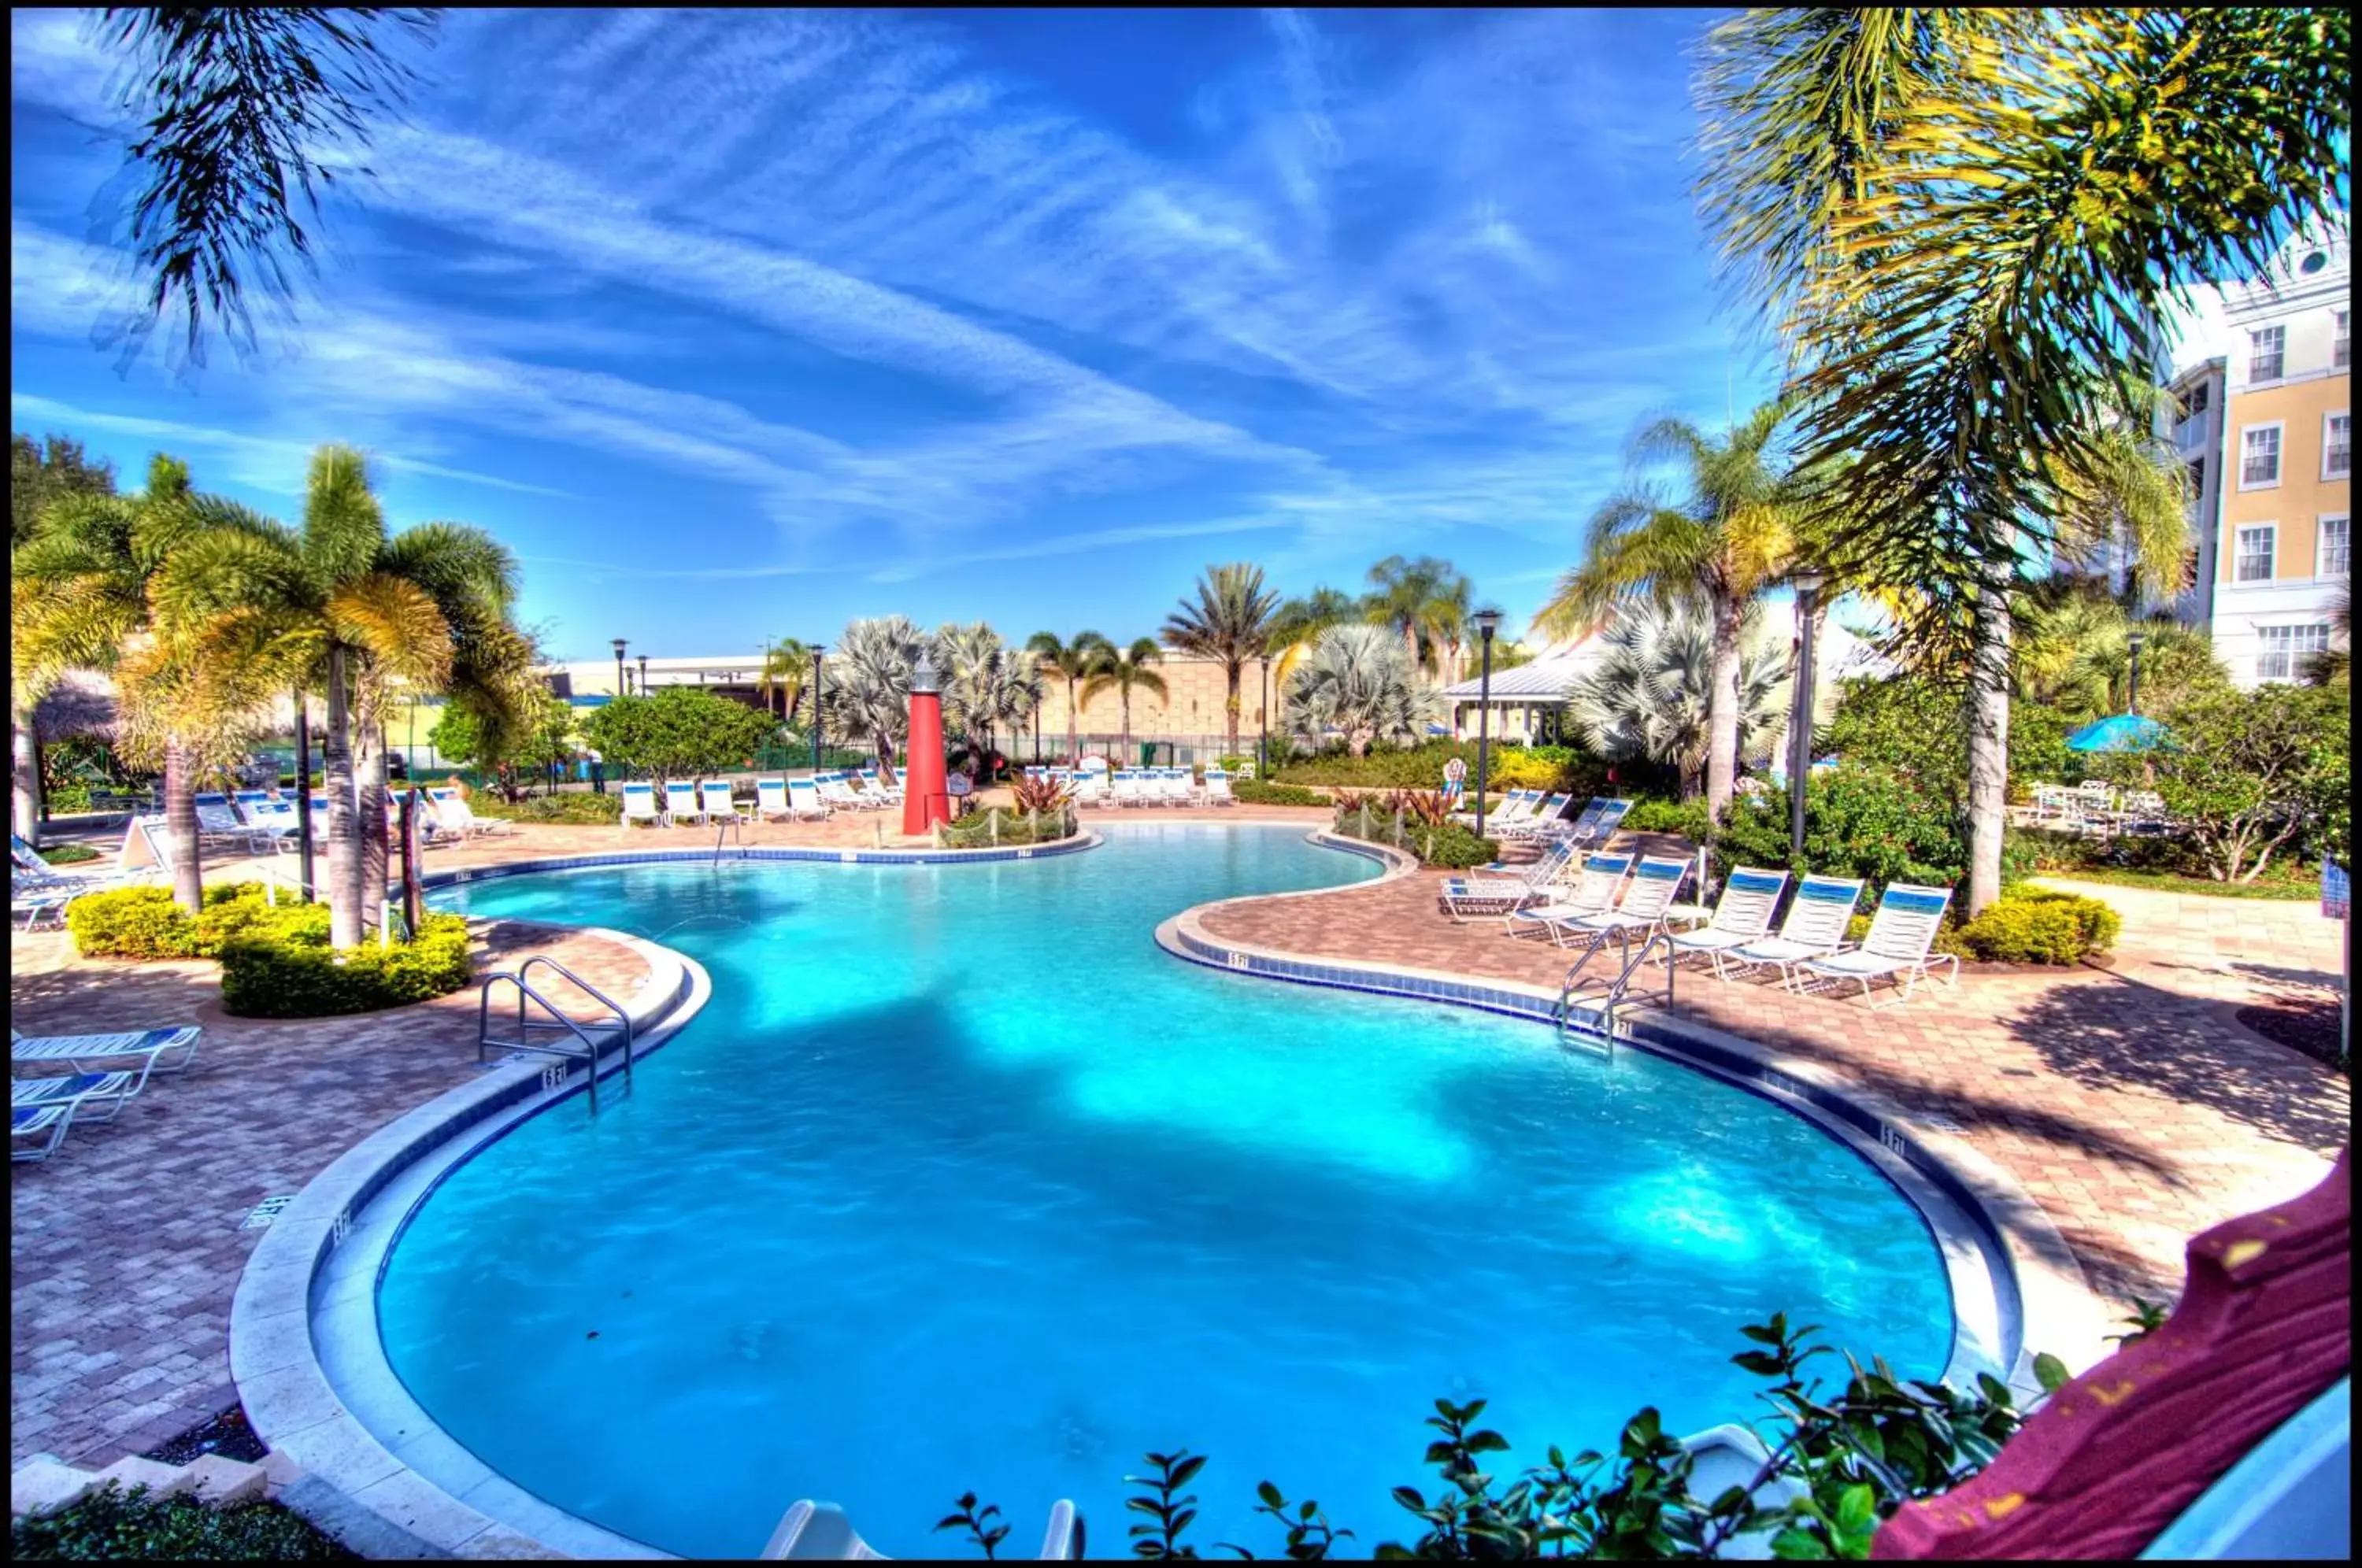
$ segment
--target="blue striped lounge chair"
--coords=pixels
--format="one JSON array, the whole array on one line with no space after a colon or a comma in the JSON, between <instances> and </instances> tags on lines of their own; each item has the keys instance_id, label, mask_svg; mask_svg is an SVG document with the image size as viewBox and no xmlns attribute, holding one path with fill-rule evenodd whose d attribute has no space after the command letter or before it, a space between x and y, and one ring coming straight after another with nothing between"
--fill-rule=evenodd
<instances>
[{"instance_id":1,"label":"blue striped lounge chair","mask_svg":"<svg viewBox=\"0 0 2362 1568\"><path fill-rule=\"evenodd\" d=\"M189 1024L145 1031L43 1037L27 1036L12 1028L12 1064L62 1064L73 1074L107 1071L106 1064L139 1059L140 1086L150 1073L175 1074L193 1065L201 1039L202 1026Z\"/></svg>"},{"instance_id":2,"label":"blue striped lounge chair","mask_svg":"<svg viewBox=\"0 0 2362 1568\"><path fill-rule=\"evenodd\" d=\"M144 1068L137 1072L123 1069L12 1081L12 1110L59 1103L73 1103L76 1114L85 1121L110 1121L144 1087L149 1074Z\"/></svg>"},{"instance_id":3,"label":"blue striped lounge chair","mask_svg":"<svg viewBox=\"0 0 2362 1568\"><path fill-rule=\"evenodd\" d=\"M1807 876L1799 883L1778 934L1713 954L1716 977L1730 980L1767 966L1777 969L1783 987L1792 985L1795 966L1808 959L1825 957L1839 951L1864 884L1861 879Z\"/></svg>"},{"instance_id":4,"label":"blue striped lounge chair","mask_svg":"<svg viewBox=\"0 0 2362 1568\"><path fill-rule=\"evenodd\" d=\"M1918 979L1939 965L1949 965L1947 984L1956 984L1959 965L1956 955L1930 953L1951 896L1951 889L1891 883L1882 894L1864 939L1859 946L1847 945L1826 956L1808 958L1800 963L1797 989L1814 991L1854 982L1860 985L1864 1003L1873 1008L1906 1003ZM1882 1004L1872 997L1871 982L1879 978L1894 982L1893 999Z\"/></svg>"},{"instance_id":5,"label":"blue striped lounge chair","mask_svg":"<svg viewBox=\"0 0 2362 1568\"><path fill-rule=\"evenodd\" d=\"M723 780L711 780L701 784L701 805L707 822L717 823L729 821L745 822L750 820L749 813L740 809L734 800L730 784Z\"/></svg>"},{"instance_id":6,"label":"blue striped lounge chair","mask_svg":"<svg viewBox=\"0 0 2362 1568\"><path fill-rule=\"evenodd\" d=\"M12 1109L12 1162L44 1160L56 1152L71 1124L74 1108L73 1101L61 1101Z\"/></svg>"},{"instance_id":7,"label":"blue striped lounge chair","mask_svg":"<svg viewBox=\"0 0 2362 1568\"><path fill-rule=\"evenodd\" d=\"M757 778L756 786L756 820L791 820L793 814L789 794L788 782L784 778Z\"/></svg>"},{"instance_id":8,"label":"blue striped lounge chair","mask_svg":"<svg viewBox=\"0 0 2362 1568\"><path fill-rule=\"evenodd\" d=\"M1544 935L1557 941L1556 925L1575 917L1598 913L1612 908L1634 857L1628 854L1617 856L1595 852L1583 857L1581 868L1572 886L1564 889L1560 899L1540 907L1515 911L1506 918L1510 936Z\"/></svg>"},{"instance_id":9,"label":"blue striped lounge chair","mask_svg":"<svg viewBox=\"0 0 2362 1568\"><path fill-rule=\"evenodd\" d=\"M1669 933L1676 963L1694 957L1711 959L1716 955L1768 938L1776 909L1789 878L1785 871L1739 867L1729 874L1707 924L1699 930Z\"/></svg>"},{"instance_id":10,"label":"blue striped lounge chair","mask_svg":"<svg viewBox=\"0 0 2362 1568\"><path fill-rule=\"evenodd\" d=\"M1512 867L1493 867L1485 869L1504 874L1445 879L1439 891L1439 906L1458 924L1477 919L1505 918L1514 911L1550 901L1550 889L1571 867L1572 853L1562 846L1555 846L1527 866Z\"/></svg>"},{"instance_id":11,"label":"blue striped lounge chair","mask_svg":"<svg viewBox=\"0 0 2362 1568\"><path fill-rule=\"evenodd\" d=\"M1622 947L1637 939L1645 941L1664 929L1666 915L1692 865L1686 858L1641 856L1616 907L1549 922L1551 935L1560 946L1596 949L1613 939Z\"/></svg>"},{"instance_id":12,"label":"blue striped lounge chair","mask_svg":"<svg viewBox=\"0 0 2362 1568\"><path fill-rule=\"evenodd\" d=\"M625 782L621 787L621 830L626 832L635 822L652 827L668 826L668 817L658 801L654 785L646 782Z\"/></svg>"},{"instance_id":13,"label":"blue striped lounge chair","mask_svg":"<svg viewBox=\"0 0 2362 1568\"><path fill-rule=\"evenodd\" d=\"M795 817L824 820L832 813L812 778L789 778L787 786L792 810Z\"/></svg>"}]
</instances>

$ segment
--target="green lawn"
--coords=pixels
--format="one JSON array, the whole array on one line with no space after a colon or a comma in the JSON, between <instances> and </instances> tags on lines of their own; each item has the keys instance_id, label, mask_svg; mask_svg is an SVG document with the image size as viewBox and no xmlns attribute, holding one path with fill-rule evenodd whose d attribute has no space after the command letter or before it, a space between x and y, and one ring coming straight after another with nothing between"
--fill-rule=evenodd
<instances>
[{"instance_id":1,"label":"green lawn","mask_svg":"<svg viewBox=\"0 0 2362 1568\"><path fill-rule=\"evenodd\" d=\"M2081 881L2199 896L2299 901L2318 899L2321 889L2317 872L2291 865L2287 875L2276 863L2255 883L2228 883L2164 872L2095 867L2038 872L2040 878Z\"/></svg>"}]
</instances>

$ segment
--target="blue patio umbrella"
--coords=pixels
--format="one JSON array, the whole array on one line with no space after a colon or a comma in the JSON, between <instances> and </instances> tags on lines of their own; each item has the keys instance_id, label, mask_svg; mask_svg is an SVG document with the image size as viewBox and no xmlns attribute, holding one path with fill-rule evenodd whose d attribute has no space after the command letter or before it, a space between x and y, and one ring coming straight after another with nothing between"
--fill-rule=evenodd
<instances>
[{"instance_id":1,"label":"blue patio umbrella","mask_svg":"<svg viewBox=\"0 0 2362 1568\"><path fill-rule=\"evenodd\" d=\"M2154 719L2136 714L2120 714L2093 722L2072 734L2065 743L2070 749L2085 753L2141 751L2168 745L2165 727Z\"/></svg>"}]
</instances>

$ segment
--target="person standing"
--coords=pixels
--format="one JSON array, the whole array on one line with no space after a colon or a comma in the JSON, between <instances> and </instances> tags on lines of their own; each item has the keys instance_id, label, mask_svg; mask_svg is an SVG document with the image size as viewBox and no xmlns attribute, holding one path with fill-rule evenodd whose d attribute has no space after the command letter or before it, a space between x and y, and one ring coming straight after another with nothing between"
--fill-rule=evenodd
<instances>
[{"instance_id":1,"label":"person standing","mask_svg":"<svg viewBox=\"0 0 2362 1568\"><path fill-rule=\"evenodd\" d=\"M1465 761L1456 754L1447 761L1443 770L1443 790L1447 799L1447 809L1457 811L1461 807L1467 768Z\"/></svg>"},{"instance_id":2,"label":"person standing","mask_svg":"<svg viewBox=\"0 0 2362 1568\"><path fill-rule=\"evenodd\" d=\"M606 794L602 755L596 748L590 748L585 751L590 778L594 793L601 795Z\"/></svg>"}]
</instances>

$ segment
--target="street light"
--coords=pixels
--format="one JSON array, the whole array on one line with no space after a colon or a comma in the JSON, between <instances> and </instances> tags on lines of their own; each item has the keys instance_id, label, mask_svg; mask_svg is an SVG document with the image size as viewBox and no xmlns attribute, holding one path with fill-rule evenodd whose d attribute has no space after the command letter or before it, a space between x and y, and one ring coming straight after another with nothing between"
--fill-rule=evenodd
<instances>
[{"instance_id":1,"label":"street light","mask_svg":"<svg viewBox=\"0 0 2362 1568\"><path fill-rule=\"evenodd\" d=\"M2138 682L2140 652L2147 639L2145 633L2135 631L2128 634L2129 667L2127 712L2136 715L2138 712Z\"/></svg>"},{"instance_id":2,"label":"street light","mask_svg":"<svg viewBox=\"0 0 2362 1568\"><path fill-rule=\"evenodd\" d=\"M1791 580L1795 589L1799 630L1797 668L1794 673L1794 710L1791 722L1790 793L1791 797L1791 863L1801 862L1805 836L1805 790L1810 767L1815 668L1813 629L1816 601L1826 577L1819 569L1807 567L1792 571Z\"/></svg>"},{"instance_id":3,"label":"street light","mask_svg":"<svg viewBox=\"0 0 2362 1568\"><path fill-rule=\"evenodd\" d=\"M638 687L640 694L645 697L649 693L648 657L644 653L637 656L638 672Z\"/></svg>"},{"instance_id":4,"label":"street light","mask_svg":"<svg viewBox=\"0 0 2362 1568\"><path fill-rule=\"evenodd\" d=\"M1489 680L1493 642L1503 616L1497 609L1486 608L1477 612L1471 617L1480 635L1482 646L1479 710L1479 749L1475 812L1475 833L1480 839L1484 836L1488 767L1489 718Z\"/></svg>"},{"instance_id":5,"label":"street light","mask_svg":"<svg viewBox=\"0 0 2362 1568\"><path fill-rule=\"evenodd\" d=\"M811 646L813 717L811 726L813 771L817 775L822 766L822 665L825 645L816 643Z\"/></svg>"},{"instance_id":6,"label":"street light","mask_svg":"<svg viewBox=\"0 0 2362 1568\"><path fill-rule=\"evenodd\" d=\"M619 698L626 693L625 651L627 639L618 637L612 640L615 657L617 676L615 686L615 695Z\"/></svg>"}]
</instances>

